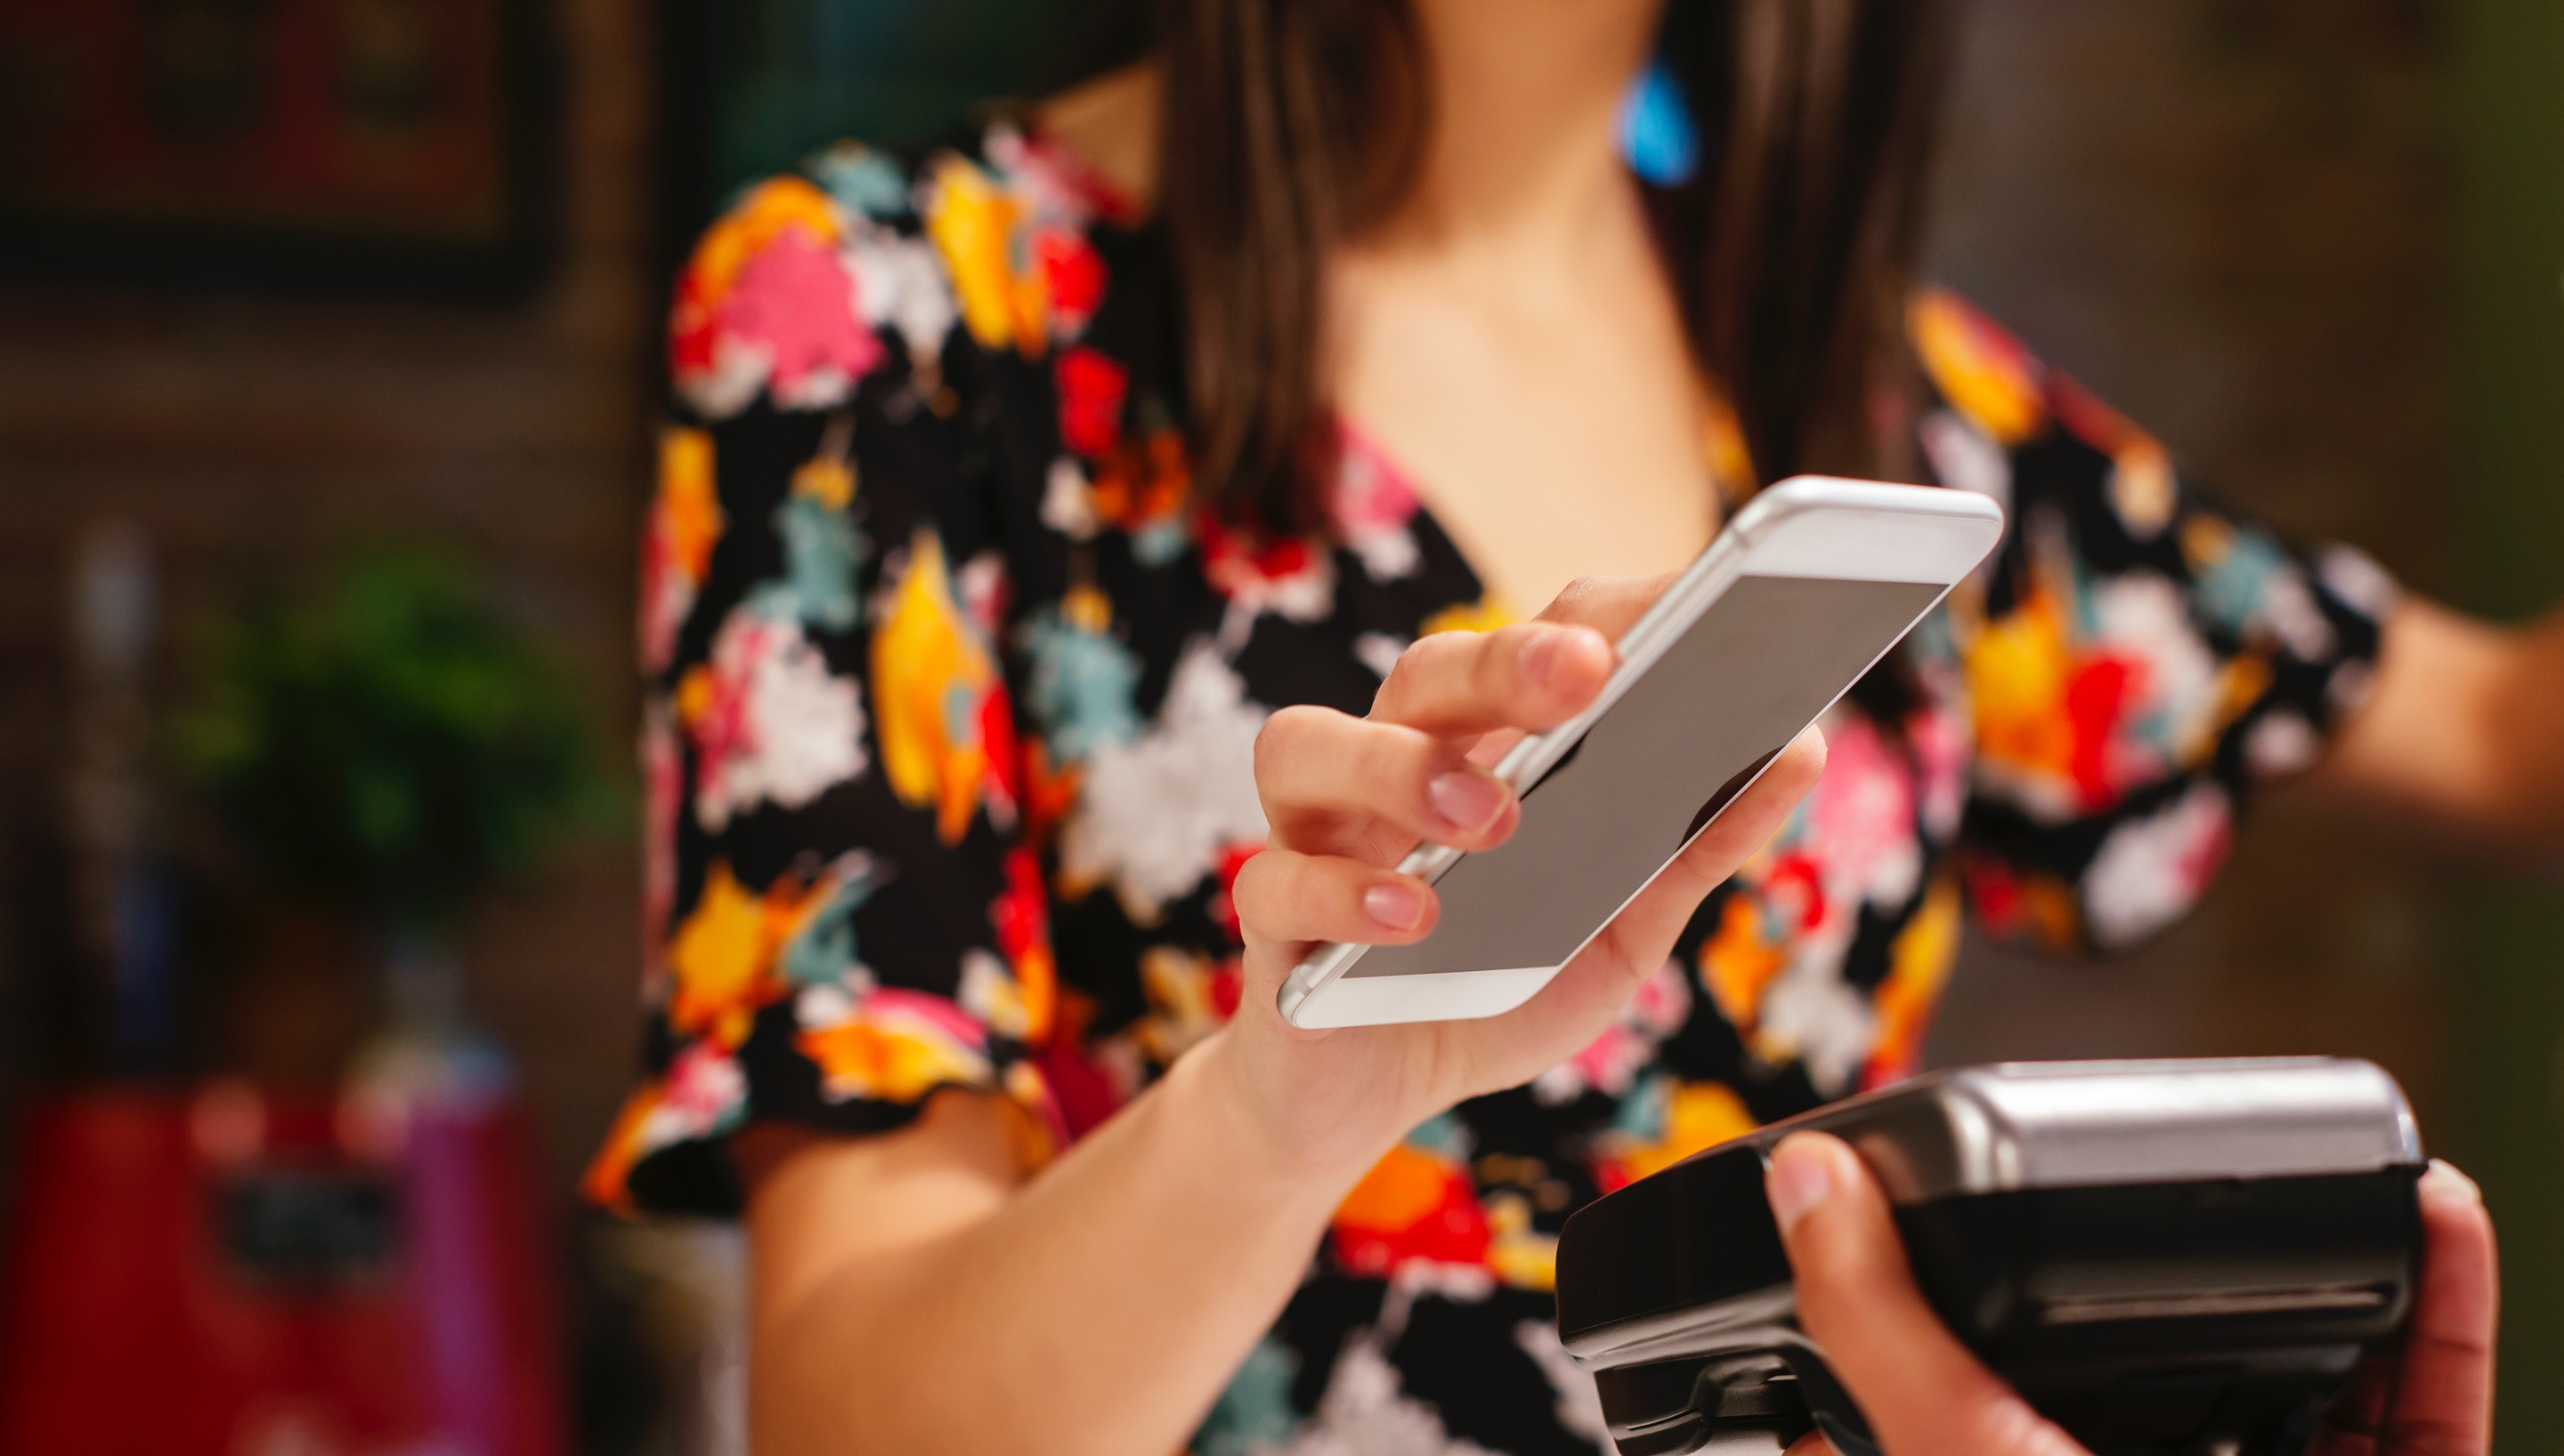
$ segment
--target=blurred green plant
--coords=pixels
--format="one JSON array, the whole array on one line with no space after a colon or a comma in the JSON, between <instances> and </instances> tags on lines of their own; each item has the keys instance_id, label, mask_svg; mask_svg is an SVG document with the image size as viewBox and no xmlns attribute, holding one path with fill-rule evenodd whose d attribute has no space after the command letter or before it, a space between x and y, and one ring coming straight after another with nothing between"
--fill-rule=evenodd
<instances>
[{"instance_id":1,"label":"blurred green plant","mask_svg":"<svg viewBox=\"0 0 2564 1456\"><path fill-rule=\"evenodd\" d=\"M256 601L217 626L205 642L197 702L174 723L174 747L183 774L203 795L257 877L282 898L391 934L435 936L448 929L478 890L528 871L564 828L601 808L606 796L587 725L566 673L491 604L468 569L444 556L402 549L363 554L342 565L320 591L300 599Z\"/></svg>"}]
</instances>

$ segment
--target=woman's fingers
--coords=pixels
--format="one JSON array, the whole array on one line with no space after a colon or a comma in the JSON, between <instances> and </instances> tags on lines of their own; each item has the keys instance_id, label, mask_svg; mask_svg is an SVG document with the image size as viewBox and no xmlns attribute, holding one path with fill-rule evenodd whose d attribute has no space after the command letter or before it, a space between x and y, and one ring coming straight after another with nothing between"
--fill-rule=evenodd
<instances>
[{"instance_id":1,"label":"woman's fingers","mask_svg":"<svg viewBox=\"0 0 2564 1456\"><path fill-rule=\"evenodd\" d=\"M1537 615L1536 620L1589 627L1616 641L1681 573L1669 572L1648 576L1589 576L1573 581Z\"/></svg>"},{"instance_id":2,"label":"woman's fingers","mask_svg":"<svg viewBox=\"0 0 2564 1456\"><path fill-rule=\"evenodd\" d=\"M1438 899L1420 880L1344 858L1270 847L1246 861L1232 889L1232 901L1245 934L1259 940L1289 943L1335 941L1375 944L1406 943L1429 933L1438 914Z\"/></svg>"},{"instance_id":3,"label":"woman's fingers","mask_svg":"<svg viewBox=\"0 0 2564 1456\"><path fill-rule=\"evenodd\" d=\"M1494 738L1509 746L1522 732L1555 727L1591 706L1617 664L1609 636L1625 629L1662 590L1668 578L1591 578L1572 584L1538 620L1487 633L1445 632L1421 639L1400 656L1363 724L1323 709L1285 709L1269 722L1257 744L1257 781L1278 840L1385 862L1403 852L1402 845L1422 840L1474 851L1492 848L1512 832L1514 795L1488 773ZM1432 738L1461 739L1443 750Z\"/></svg>"},{"instance_id":4,"label":"woman's fingers","mask_svg":"<svg viewBox=\"0 0 2564 1456\"><path fill-rule=\"evenodd\" d=\"M1959 1344L1922 1297L1913 1279L1885 1197L1849 1145L1824 1134L1800 1133L1774 1147L1767 1170L1767 1193L1794 1272L1800 1321L1855 1401L1888 1456L2088 1456L2076 1442L2038 1414Z\"/></svg>"},{"instance_id":5,"label":"woman's fingers","mask_svg":"<svg viewBox=\"0 0 2564 1456\"><path fill-rule=\"evenodd\" d=\"M1472 735L1502 728L1546 728L1569 720L1592 703L1609 677L1615 658L1607 637L1587 626L1535 622L1503 628L1491 633L1447 632L1423 637L1404 652L1376 697L1371 718L1445 736Z\"/></svg>"},{"instance_id":6,"label":"woman's fingers","mask_svg":"<svg viewBox=\"0 0 2564 1456\"><path fill-rule=\"evenodd\" d=\"M1652 576L1590 576L1573 581L1533 620L1537 622L1590 629L1614 644L1680 573L1670 572ZM1486 765L1495 762L1524 735L1519 727L1491 729L1470 752L1473 760Z\"/></svg>"},{"instance_id":7,"label":"woman's fingers","mask_svg":"<svg viewBox=\"0 0 2564 1456\"><path fill-rule=\"evenodd\" d=\"M1383 864L1392 863L1420 840L1476 852L1503 843L1519 819L1518 801L1510 787L1446 742L1412 727L1361 720L1324 708L1297 707L1280 710L1267 720L1254 745L1256 781L1274 842L1310 852L1345 854Z\"/></svg>"}]
</instances>

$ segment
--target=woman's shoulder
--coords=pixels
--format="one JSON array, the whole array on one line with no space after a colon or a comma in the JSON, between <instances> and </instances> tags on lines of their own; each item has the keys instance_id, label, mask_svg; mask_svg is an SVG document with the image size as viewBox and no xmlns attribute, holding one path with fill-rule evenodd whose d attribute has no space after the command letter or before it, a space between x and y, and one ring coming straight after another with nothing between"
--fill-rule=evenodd
<instances>
[{"instance_id":1,"label":"woman's shoulder","mask_svg":"<svg viewBox=\"0 0 2564 1456\"><path fill-rule=\"evenodd\" d=\"M2170 455L2154 437L2049 364L2039 354L1969 300L1946 288L1924 287L1909 298L1906 319L1908 343L1947 420L1963 421L1975 435L2010 451L2050 438L2061 438L2151 476L2170 471ZM1926 446L1934 444L1928 423Z\"/></svg>"},{"instance_id":2,"label":"woman's shoulder","mask_svg":"<svg viewBox=\"0 0 2564 1456\"><path fill-rule=\"evenodd\" d=\"M884 368L936 371L953 345L1038 356L1056 341L1077 336L1102 300L1103 272L1091 234L1098 225L1126 223L1129 210L1115 190L1068 153L1010 118L927 146L900 150L843 140L743 189L699 238L676 283L669 328L670 376L680 404L705 420L728 419L764 399L781 412L826 411L848 404L865 377Z\"/></svg>"}]
</instances>

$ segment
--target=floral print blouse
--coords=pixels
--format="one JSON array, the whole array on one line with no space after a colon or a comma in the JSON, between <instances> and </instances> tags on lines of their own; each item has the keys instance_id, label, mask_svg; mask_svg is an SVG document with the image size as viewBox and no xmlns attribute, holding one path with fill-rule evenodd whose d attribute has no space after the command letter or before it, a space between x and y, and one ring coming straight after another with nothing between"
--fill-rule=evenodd
<instances>
[{"instance_id":1,"label":"floral print blouse","mask_svg":"<svg viewBox=\"0 0 2564 1456\"><path fill-rule=\"evenodd\" d=\"M1017 1102L1059 1147L1099 1124L1237 1007L1239 944L1227 887L1266 833L1249 767L1257 728L1274 706L1314 702L1361 714L1398 653L1422 633L1489 626L1504 616L1393 464L1348 431L1326 536L1266 539L1225 526L1199 510L1181 438L1180 339L1165 240L1065 154L1007 124L910 161L847 144L751 190L706 234L679 283L671 329L675 397L644 540L639 635L647 683L646 1073L590 1171L590 1196L615 1209L731 1213L742 1197L724 1139L754 1118L859 1135L903 1126L939 1087L982 1088ZM1469 1103L1414 1129L1347 1197L1297 1296L1206 1418L1195 1451L1588 1452L1607 1448L1595 1399L1555 1340L1550 1294L1557 1229L1577 1206L1722 1139L1911 1072L1967 917L1991 933L2074 950L2124 947L2181 918L2225 862L2239 806L2254 782L2306 766L2367 682L2391 585L2366 559L2338 549L2310 561L2203 500L2161 446L1948 295L1923 293L1910 308L1911 340L1929 387L1917 442L1940 485L1999 499L2014 524L1998 555L1826 720L1827 770L1780 835L1711 899L1611 1031L1526 1086ZM1733 431L1714 430L1710 467L1732 499L1752 490Z\"/></svg>"}]
</instances>

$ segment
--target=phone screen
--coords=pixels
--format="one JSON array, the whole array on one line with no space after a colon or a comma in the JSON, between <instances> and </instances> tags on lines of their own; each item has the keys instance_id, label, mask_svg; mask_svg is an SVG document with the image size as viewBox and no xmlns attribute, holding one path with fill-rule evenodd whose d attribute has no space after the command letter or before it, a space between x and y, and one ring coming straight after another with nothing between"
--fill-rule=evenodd
<instances>
[{"instance_id":1,"label":"phone screen","mask_svg":"<svg viewBox=\"0 0 2564 1456\"><path fill-rule=\"evenodd\" d=\"M1739 577L1525 796L1521 826L1505 846L1461 859L1436 885L1443 904L1436 930L1414 945L1374 947L1344 973L1363 977L1557 965L1564 961L1781 749L1817 717L1928 609L1944 589L1939 583L1747 575Z\"/></svg>"}]
</instances>

